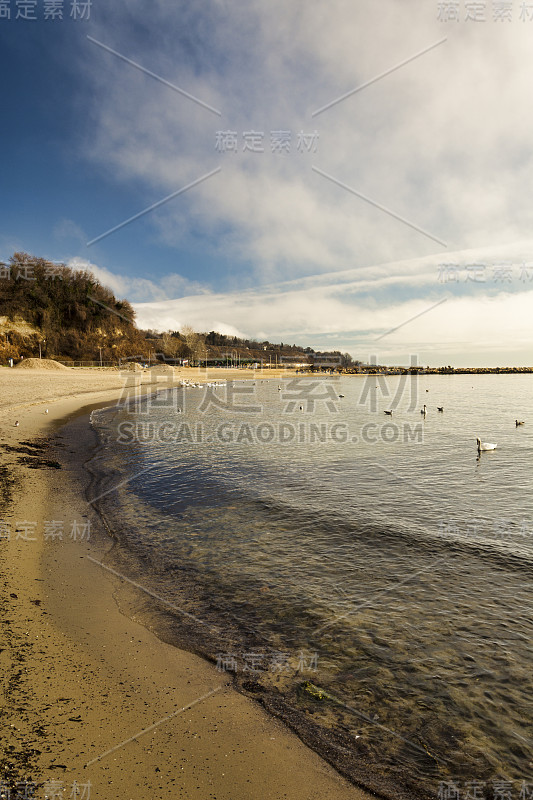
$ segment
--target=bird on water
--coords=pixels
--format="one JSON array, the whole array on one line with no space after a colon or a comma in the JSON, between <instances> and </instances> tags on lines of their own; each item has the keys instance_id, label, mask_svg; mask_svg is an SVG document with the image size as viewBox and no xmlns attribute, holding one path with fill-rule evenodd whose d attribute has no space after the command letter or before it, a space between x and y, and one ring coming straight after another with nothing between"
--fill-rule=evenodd
<instances>
[{"instance_id":1,"label":"bird on water","mask_svg":"<svg viewBox=\"0 0 533 800\"><path fill-rule=\"evenodd\" d=\"M484 451L489 451L494 450L497 448L497 444L491 443L483 442L478 438L476 439L477 443L478 453Z\"/></svg>"}]
</instances>

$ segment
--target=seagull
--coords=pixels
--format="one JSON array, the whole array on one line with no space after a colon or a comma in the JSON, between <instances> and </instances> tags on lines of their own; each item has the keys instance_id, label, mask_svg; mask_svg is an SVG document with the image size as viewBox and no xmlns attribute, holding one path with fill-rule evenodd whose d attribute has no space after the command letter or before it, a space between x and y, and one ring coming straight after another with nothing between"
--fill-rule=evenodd
<instances>
[{"instance_id":1,"label":"seagull","mask_svg":"<svg viewBox=\"0 0 533 800\"><path fill-rule=\"evenodd\" d=\"M439 412L443 412L444 410L444 408L442 407L437 407L437 409Z\"/></svg>"},{"instance_id":2,"label":"seagull","mask_svg":"<svg viewBox=\"0 0 533 800\"><path fill-rule=\"evenodd\" d=\"M477 444L478 452L485 451L489 451L493 450L497 448L497 444L481 442L481 441L478 437L477 440Z\"/></svg>"},{"instance_id":3,"label":"seagull","mask_svg":"<svg viewBox=\"0 0 533 800\"><path fill-rule=\"evenodd\" d=\"M19 426L19 421L17 421L19 420L15 421L14 426L17 427Z\"/></svg>"},{"instance_id":4,"label":"seagull","mask_svg":"<svg viewBox=\"0 0 533 800\"><path fill-rule=\"evenodd\" d=\"M393 412L392 410L388 411L387 412L385 409L384 414L391 416L392 416Z\"/></svg>"},{"instance_id":5,"label":"seagull","mask_svg":"<svg viewBox=\"0 0 533 800\"><path fill-rule=\"evenodd\" d=\"M46 414L50 413L49 412L49 410L47 409L43 412Z\"/></svg>"},{"instance_id":6,"label":"seagull","mask_svg":"<svg viewBox=\"0 0 533 800\"><path fill-rule=\"evenodd\" d=\"M523 425L526 423L523 421L515 420L515 423L516 427L521 426L519 425Z\"/></svg>"}]
</instances>

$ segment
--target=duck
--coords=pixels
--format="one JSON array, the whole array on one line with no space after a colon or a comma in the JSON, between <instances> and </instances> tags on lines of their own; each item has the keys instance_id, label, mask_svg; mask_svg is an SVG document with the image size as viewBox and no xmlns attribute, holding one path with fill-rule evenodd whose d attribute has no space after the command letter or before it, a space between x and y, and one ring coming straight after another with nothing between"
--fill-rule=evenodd
<instances>
[{"instance_id":1,"label":"duck","mask_svg":"<svg viewBox=\"0 0 533 800\"><path fill-rule=\"evenodd\" d=\"M393 411L392 410L388 411L386 410L385 409L384 414L391 416L393 415Z\"/></svg>"},{"instance_id":2,"label":"duck","mask_svg":"<svg viewBox=\"0 0 533 800\"><path fill-rule=\"evenodd\" d=\"M346 396L343 394L339 394L339 398L343 398Z\"/></svg>"},{"instance_id":3,"label":"duck","mask_svg":"<svg viewBox=\"0 0 533 800\"><path fill-rule=\"evenodd\" d=\"M443 412L444 410L444 408L442 407L437 407L437 411L439 412Z\"/></svg>"},{"instance_id":4,"label":"duck","mask_svg":"<svg viewBox=\"0 0 533 800\"><path fill-rule=\"evenodd\" d=\"M477 443L478 452L486 451L490 451L496 449L498 444L490 443L483 442L478 438L476 439Z\"/></svg>"},{"instance_id":5,"label":"duck","mask_svg":"<svg viewBox=\"0 0 533 800\"><path fill-rule=\"evenodd\" d=\"M420 413L425 416L427 412L426 409L426 405L425 403L423 407L420 412Z\"/></svg>"},{"instance_id":6,"label":"duck","mask_svg":"<svg viewBox=\"0 0 533 800\"><path fill-rule=\"evenodd\" d=\"M523 421L515 420L515 426L517 427L525 424L525 422Z\"/></svg>"}]
</instances>

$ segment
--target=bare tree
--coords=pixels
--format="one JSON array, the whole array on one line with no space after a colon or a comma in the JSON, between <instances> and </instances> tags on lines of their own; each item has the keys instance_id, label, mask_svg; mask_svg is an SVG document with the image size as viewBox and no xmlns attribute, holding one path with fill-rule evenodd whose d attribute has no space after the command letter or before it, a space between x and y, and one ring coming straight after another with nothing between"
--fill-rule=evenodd
<instances>
[{"instance_id":1,"label":"bare tree","mask_svg":"<svg viewBox=\"0 0 533 800\"><path fill-rule=\"evenodd\" d=\"M165 356L173 359L185 357L188 351L185 342L176 336L173 336L171 330L163 334L161 338L162 349Z\"/></svg>"},{"instance_id":2,"label":"bare tree","mask_svg":"<svg viewBox=\"0 0 533 800\"><path fill-rule=\"evenodd\" d=\"M190 360L199 360L205 355L205 336L198 333L190 326L187 325L182 327L180 332L185 339L186 344Z\"/></svg>"}]
</instances>

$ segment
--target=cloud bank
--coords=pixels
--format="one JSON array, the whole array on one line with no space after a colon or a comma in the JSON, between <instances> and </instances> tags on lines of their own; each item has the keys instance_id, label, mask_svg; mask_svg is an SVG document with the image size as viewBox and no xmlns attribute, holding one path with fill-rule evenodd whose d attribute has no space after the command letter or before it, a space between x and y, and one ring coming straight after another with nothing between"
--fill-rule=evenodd
<instances>
[{"instance_id":1,"label":"cloud bank","mask_svg":"<svg viewBox=\"0 0 533 800\"><path fill-rule=\"evenodd\" d=\"M149 11L140 0L130 0L128 13L143 26L121 24L122 9L107 9L92 36L202 101L197 103L92 43L83 57L93 100L89 105L91 128L84 154L116 182L146 189L146 206L218 168L219 173L151 213L147 222L155 238L178 249L191 242L200 243L212 266L206 273L131 280L101 273L116 292L130 293L143 326L175 328L186 322L202 329L236 330L272 338L343 334L343 341L350 350L449 296L446 303L386 338L391 358L395 342L423 347L428 356L453 358L470 351L475 360L504 348L511 358L526 359L528 346L525 307L532 297L526 284L456 287L437 283L436 265L466 254L514 262L531 258L529 193L533 177L532 147L533 108L526 102L533 73L533 23L443 24L437 20L438 4L408 0L400 5L392 0L307 4L300 0L239 3L235 0L209 0L197 8L183 1L156 0ZM216 149L220 130L236 134L236 151ZM282 130L290 134L290 146L273 153L271 135ZM260 134L261 153L246 149L245 132ZM302 133L318 135L311 151L296 146ZM318 114L319 109L360 86L364 87ZM135 237L134 223L113 236ZM217 258L233 267L217 272Z\"/></svg>"}]
</instances>

